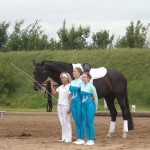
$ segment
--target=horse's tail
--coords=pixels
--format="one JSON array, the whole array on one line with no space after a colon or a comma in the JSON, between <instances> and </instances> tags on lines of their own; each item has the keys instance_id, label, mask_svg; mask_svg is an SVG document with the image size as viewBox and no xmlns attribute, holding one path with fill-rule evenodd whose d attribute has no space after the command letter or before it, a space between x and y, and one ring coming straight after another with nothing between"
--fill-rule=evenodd
<instances>
[{"instance_id":1,"label":"horse's tail","mask_svg":"<svg viewBox=\"0 0 150 150\"><path fill-rule=\"evenodd\" d=\"M132 116L130 110L128 99L128 93L126 89L125 100L125 102L127 110L128 126L128 130L133 130L134 128L134 126Z\"/></svg>"}]
</instances>

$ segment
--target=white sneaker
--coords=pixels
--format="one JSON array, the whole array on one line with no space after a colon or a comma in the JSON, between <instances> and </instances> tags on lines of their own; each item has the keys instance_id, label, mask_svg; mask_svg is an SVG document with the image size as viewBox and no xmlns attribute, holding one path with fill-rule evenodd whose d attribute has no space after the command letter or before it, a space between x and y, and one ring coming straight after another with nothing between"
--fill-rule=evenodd
<instances>
[{"instance_id":1,"label":"white sneaker","mask_svg":"<svg viewBox=\"0 0 150 150\"><path fill-rule=\"evenodd\" d=\"M73 141L71 140L67 140L66 138L65 142L68 143Z\"/></svg>"},{"instance_id":2,"label":"white sneaker","mask_svg":"<svg viewBox=\"0 0 150 150\"><path fill-rule=\"evenodd\" d=\"M76 144L77 141L80 141L80 139L78 139L72 143Z\"/></svg>"},{"instance_id":3,"label":"white sneaker","mask_svg":"<svg viewBox=\"0 0 150 150\"><path fill-rule=\"evenodd\" d=\"M84 140L80 140L76 142L77 145L84 144L85 144L85 141Z\"/></svg>"},{"instance_id":4,"label":"white sneaker","mask_svg":"<svg viewBox=\"0 0 150 150\"><path fill-rule=\"evenodd\" d=\"M94 145L94 141L92 140L88 140L86 144L83 145Z\"/></svg>"}]
</instances>

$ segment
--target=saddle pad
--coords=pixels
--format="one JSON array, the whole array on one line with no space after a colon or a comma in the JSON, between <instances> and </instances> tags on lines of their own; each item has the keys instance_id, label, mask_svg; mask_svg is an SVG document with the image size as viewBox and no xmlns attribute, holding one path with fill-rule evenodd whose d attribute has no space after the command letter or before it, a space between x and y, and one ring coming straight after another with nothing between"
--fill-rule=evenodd
<instances>
[{"instance_id":1,"label":"saddle pad","mask_svg":"<svg viewBox=\"0 0 150 150\"><path fill-rule=\"evenodd\" d=\"M92 77L92 80L95 79L101 78L105 76L107 72L107 69L103 67L99 67L101 68L91 68L90 72L89 72ZM79 63L75 64L72 64L73 68L73 69L77 67L81 68L83 72L83 70L82 65Z\"/></svg>"},{"instance_id":2,"label":"saddle pad","mask_svg":"<svg viewBox=\"0 0 150 150\"><path fill-rule=\"evenodd\" d=\"M107 69L103 67L99 68L91 68L90 72L89 72L92 77L92 79L96 79L101 78L105 76L107 72Z\"/></svg>"}]
</instances>

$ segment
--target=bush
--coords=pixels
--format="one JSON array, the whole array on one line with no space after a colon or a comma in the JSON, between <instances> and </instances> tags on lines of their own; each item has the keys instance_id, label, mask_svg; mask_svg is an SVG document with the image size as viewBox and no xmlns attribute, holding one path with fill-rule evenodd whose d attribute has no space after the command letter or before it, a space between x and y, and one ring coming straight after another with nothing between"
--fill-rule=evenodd
<instances>
[{"instance_id":1,"label":"bush","mask_svg":"<svg viewBox=\"0 0 150 150\"><path fill-rule=\"evenodd\" d=\"M8 96L9 96L15 92L18 86L18 83L16 79L15 80L15 76L14 74L10 69L9 71L7 67L7 70L6 67L1 64L0 65L0 69L1 67L0 74L0 104L3 104L7 102L2 101Z\"/></svg>"}]
</instances>

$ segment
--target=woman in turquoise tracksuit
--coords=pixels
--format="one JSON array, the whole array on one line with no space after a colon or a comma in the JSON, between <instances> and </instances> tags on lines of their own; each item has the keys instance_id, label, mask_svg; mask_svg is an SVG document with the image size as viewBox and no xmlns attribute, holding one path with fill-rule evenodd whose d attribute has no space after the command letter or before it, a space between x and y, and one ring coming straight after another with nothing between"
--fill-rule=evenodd
<instances>
[{"instance_id":1,"label":"woman in turquoise tracksuit","mask_svg":"<svg viewBox=\"0 0 150 150\"><path fill-rule=\"evenodd\" d=\"M94 119L95 113L97 109L98 105L98 99L95 87L90 83L89 82L89 81L91 78L90 74L87 72L86 72L82 74L82 78L83 82L81 85L81 93L80 91L82 98L82 114L83 120L85 124L86 132L88 141L87 142L85 145L93 145L94 143L95 130L94 123Z\"/></svg>"},{"instance_id":2,"label":"woman in turquoise tracksuit","mask_svg":"<svg viewBox=\"0 0 150 150\"><path fill-rule=\"evenodd\" d=\"M77 141L76 141L72 143L78 144L82 144L86 143L84 141L84 129L82 115L82 107L81 109L82 104L80 92L80 88L82 83L82 79L81 81L80 77L82 74L82 70L78 67L73 70L73 75L75 79L72 81L71 82L69 90L70 90L72 96L71 103L71 109L72 115L74 119L76 126L77 137Z\"/></svg>"}]
</instances>

